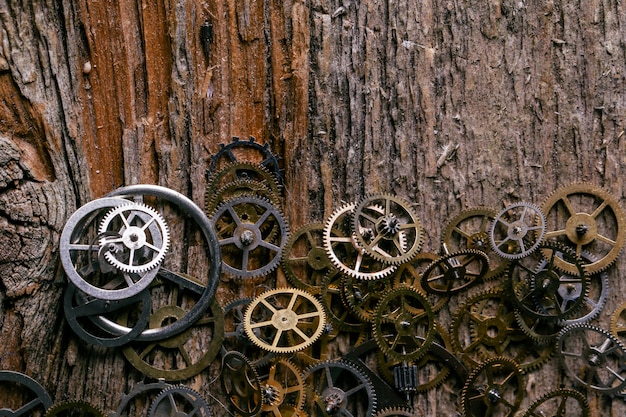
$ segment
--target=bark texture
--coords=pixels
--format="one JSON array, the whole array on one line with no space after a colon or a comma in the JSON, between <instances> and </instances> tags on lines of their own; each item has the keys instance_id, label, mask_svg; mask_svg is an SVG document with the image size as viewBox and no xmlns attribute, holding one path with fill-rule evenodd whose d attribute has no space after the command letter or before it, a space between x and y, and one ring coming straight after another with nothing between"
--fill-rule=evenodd
<instances>
[{"instance_id":1,"label":"bark texture","mask_svg":"<svg viewBox=\"0 0 626 417\"><path fill-rule=\"evenodd\" d=\"M462 209L483 206L499 209L516 200L540 204L559 186L582 180L606 188L623 204L626 169L626 73L626 7L620 1L510 0L358 0L179 0L0 0L0 247L0 368L24 372L41 382L55 401L82 399L107 410L115 408L120 398L143 376L127 364L119 351L84 346L64 323L61 295L66 282L58 261L58 239L66 220L76 208L123 185L146 183L162 185L185 194L202 207L210 157L234 136L265 142L281 159L285 175L284 210L292 231L306 223L323 221L343 202L353 202L370 193L391 192L412 202L426 230L424 251L439 252L443 224ZM414 401L424 415L455 415L458 409L454 388L434 391ZM607 329L612 311L623 301L625 265L622 257L609 272L612 291L596 324ZM529 375L526 403L567 380L551 361L541 374ZM624 401L588 394L595 415L624 416ZM217 369L184 382L206 394ZM464 301L452 299L450 310Z\"/></svg>"}]
</instances>

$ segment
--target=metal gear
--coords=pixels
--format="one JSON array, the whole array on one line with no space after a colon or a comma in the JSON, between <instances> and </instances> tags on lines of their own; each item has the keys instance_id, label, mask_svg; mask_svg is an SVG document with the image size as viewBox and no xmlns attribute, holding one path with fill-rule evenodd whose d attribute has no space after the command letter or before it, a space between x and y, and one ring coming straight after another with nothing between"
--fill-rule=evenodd
<instances>
[{"instance_id":1,"label":"metal gear","mask_svg":"<svg viewBox=\"0 0 626 417\"><path fill-rule=\"evenodd\" d=\"M359 280L351 276L345 276L343 279L343 294L347 304L352 313L362 321L368 323L373 321L375 309L377 305L384 293L392 288L391 277L387 277L376 280Z\"/></svg>"},{"instance_id":2,"label":"metal gear","mask_svg":"<svg viewBox=\"0 0 626 417\"><path fill-rule=\"evenodd\" d=\"M246 357L241 353L237 351L230 351L222 356L222 366L220 376L221 385L224 393L238 414L245 417L249 417L257 415L261 410L263 404L261 388L259 377L256 369Z\"/></svg>"},{"instance_id":3,"label":"metal gear","mask_svg":"<svg viewBox=\"0 0 626 417\"><path fill-rule=\"evenodd\" d=\"M380 409L373 417L418 417L421 415L414 412L411 408L405 407L385 407L384 409Z\"/></svg>"},{"instance_id":4,"label":"metal gear","mask_svg":"<svg viewBox=\"0 0 626 417\"><path fill-rule=\"evenodd\" d=\"M433 294L428 292L422 287L421 278L425 270L435 261L439 259L439 255L427 252L420 252L410 261L399 266L397 270L393 275L392 280L394 288L405 286L414 287L419 291L426 295L427 299L431 305L433 313L435 313L442 309L447 303L450 297L437 294Z\"/></svg>"},{"instance_id":5,"label":"metal gear","mask_svg":"<svg viewBox=\"0 0 626 417\"><path fill-rule=\"evenodd\" d=\"M361 334L367 331L370 326L353 314L346 304L343 286L344 275L338 269L332 269L324 279L319 297L326 313L327 321L333 327L333 332L345 332Z\"/></svg>"},{"instance_id":6,"label":"metal gear","mask_svg":"<svg viewBox=\"0 0 626 417\"><path fill-rule=\"evenodd\" d=\"M423 241L423 230L419 218L409 206L409 203L398 197L386 194L377 194L365 198L354 208L353 219L353 231L356 236L359 246L363 248L368 255L379 261L397 265L410 260L421 248Z\"/></svg>"},{"instance_id":7,"label":"metal gear","mask_svg":"<svg viewBox=\"0 0 626 417\"><path fill-rule=\"evenodd\" d=\"M615 262L626 240L626 221L624 212L617 199L607 191L594 185L582 183L575 183L560 188L544 201L542 208L547 220L545 239L550 240L555 240L575 248L575 253L580 256L584 250L593 255L595 260L584 264L584 268L587 273L593 273L605 270ZM557 268L572 274L577 273L577 266L569 263L565 260L559 260L556 264Z\"/></svg>"},{"instance_id":8,"label":"metal gear","mask_svg":"<svg viewBox=\"0 0 626 417\"><path fill-rule=\"evenodd\" d=\"M267 374L260 377L261 394L262 402L262 411L264 416L283 417L292 416L303 408L305 400L305 392L302 375L302 371L298 367L288 360L284 359L279 359L269 367Z\"/></svg>"},{"instance_id":9,"label":"metal gear","mask_svg":"<svg viewBox=\"0 0 626 417\"><path fill-rule=\"evenodd\" d=\"M52 400L44 388L35 380L29 376L19 372L4 370L0 370L0 386L6 387L7 385L16 386L23 397L19 397L22 401L17 408L8 408L16 406L12 404L3 404L3 408L0 410L0 414L12 417L29 417L38 412L44 412L52 407Z\"/></svg>"},{"instance_id":10,"label":"metal gear","mask_svg":"<svg viewBox=\"0 0 626 417\"><path fill-rule=\"evenodd\" d=\"M391 274L397 269L397 265L387 263L379 261L367 254L363 248L359 246L355 233L352 230L352 222L353 214L356 204L352 203L343 206L336 210L327 220L325 224L323 240L325 249L332 263L342 272L360 279L368 280L384 278Z\"/></svg>"},{"instance_id":11,"label":"metal gear","mask_svg":"<svg viewBox=\"0 0 626 417\"><path fill-rule=\"evenodd\" d=\"M176 385L165 389L160 393L157 396L150 406L148 417L207 417L211 416L210 407L204 398L197 392L191 388L183 385Z\"/></svg>"},{"instance_id":12,"label":"metal gear","mask_svg":"<svg viewBox=\"0 0 626 417\"><path fill-rule=\"evenodd\" d=\"M489 269L489 261L487 255L482 251L468 249L444 255L432 262L422 275L420 280L421 286L426 292L442 296L448 296L465 290L479 281L486 274Z\"/></svg>"},{"instance_id":13,"label":"metal gear","mask_svg":"<svg viewBox=\"0 0 626 417\"><path fill-rule=\"evenodd\" d=\"M79 400L73 401L66 401L55 404L46 411L44 417L74 417L78 416L83 417L105 417L104 412L88 402Z\"/></svg>"},{"instance_id":14,"label":"metal gear","mask_svg":"<svg viewBox=\"0 0 626 417\"><path fill-rule=\"evenodd\" d=\"M305 370L303 378L308 389L305 411L314 416L349 416L358 415L366 417L371 417L376 413L377 405L377 398L375 390L368 377L353 365L340 361L327 361L311 366Z\"/></svg>"},{"instance_id":15,"label":"metal gear","mask_svg":"<svg viewBox=\"0 0 626 417\"><path fill-rule=\"evenodd\" d=\"M136 384L131 391L123 396L115 412L111 412L108 417L135 417L138 415L145 415L146 411L144 408L148 400L152 400L161 392L172 385L162 380L157 381L157 382L145 384L141 381Z\"/></svg>"},{"instance_id":16,"label":"metal gear","mask_svg":"<svg viewBox=\"0 0 626 417\"><path fill-rule=\"evenodd\" d=\"M253 197L239 197L221 204L213 215L213 223L222 252L222 270L231 275L238 278L252 278L266 275L277 268L281 258L283 249L288 239L289 230L287 224L279 210L268 201L264 199Z\"/></svg>"},{"instance_id":17,"label":"metal gear","mask_svg":"<svg viewBox=\"0 0 626 417\"><path fill-rule=\"evenodd\" d=\"M590 407L584 395L576 390L560 388L550 392L533 402L529 408L524 413L521 417L542 417L546 416L561 417L590 417L591 413Z\"/></svg>"},{"instance_id":18,"label":"metal gear","mask_svg":"<svg viewBox=\"0 0 626 417\"><path fill-rule=\"evenodd\" d=\"M515 361L506 357L498 356L489 359L473 370L465 383L461 393L461 404L464 416L469 417L514 416L520 405L524 395L523 373Z\"/></svg>"},{"instance_id":19,"label":"metal gear","mask_svg":"<svg viewBox=\"0 0 626 417\"><path fill-rule=\"evenodd\" d=\"M610 331L612 335L619 339L622 343L626 343L626 300L617 307L611 316L610 325Z\"/></svg>"},{"instance_id":20,"label":"metal gear","mask_svg":"<svg viewBox=\"0 0 626 417\"><path fill-rule=\"evenodd\" d=\"M559 357L561 365L569 377L577 384L601 394L611 394L623 391L626 386L626 349L620 341L608 331L595 326L583 324L569 326L561 330L557 339L556 352Z\"/></svg>"},{"instance_id":21,"label":"metal gear","mask_svg":"<svg viewBox=\"0 0 626 417\"><path fill-rule=\"evenodd\" d=\"M480 207L463 210L449 221L443 231L442 244L451 252L455 252L468 249L482 251L488 256L490 268L483 277L482 279L486 281L499 277L505 270L509 260L500 256L492 249L489 233L491 223L495 220L497 214L495 209Z\"/></svg>"},{"instance_id":22,"label":"metal gear","mask_svg":"<svg viewBox=\"0 0 626 417\"><path fill-rule=\"evenodd\" d=\"M539 346L548 346L553 345L558 335L562 328L560 321L552 317L538 317L535 315L531 315L517 308L516 307L515 312L516 320L521 330Z\"/></svg>"},{"instance_id":23,"label":"metal gear","mask_svg":"<svg viewBox=\"0 0 626 417\"><path fill-rule=\"evenodd\" d=\"M292 353L310 346L320 337L325 327L326 319L324 308L316 298L302 290L287 288L282 288L267 291L255 298L248 307L244 316L244 328L249 339L259 347L267 351L277 353Z\"/></svg>"},{"instance_id":24,"label":"metal gear","mask_svg":"<svg viewBox=\"0 0 626 417\"><path fill-rule=\"evenodd\" d=\"M430 306L424 295L414 288L406 287L401 287L390 290L384 294L377 306L374 314L373 329L373 336L376 342L385 355L394 360L407 361L416 360L425 355L436 334L435 328L434 315Z\"/></svg>"},{"instance_id":25,"label":"metal gear","mask_svg":"<svg viewBox=\"0 0 626 417\"><path fill-rule=\"evenodd\" d=\"M532 203L520 202L506 206L501 212L497 214L491 225L489 232L490 243L493 251L503 258L511 260L523 258L533 252L542 241L546 230L546 220L540 209Z\"/></svg>"},{"instance_id":26,"label":"metal gear","mask_svg":"<svg viewBox=\"0 0 626 417\"><path fill-rule=\"evenodd\" d=\"M224 201L243 196L254 197L267 199L270 203L276 207L282 207L280 196L274 193L272 189L262 182L254 180L243 179L230 182L221 187L213 195L206 195L205 208L206 213L212 214L219 205Z\"/></svg>"}]
</instances>

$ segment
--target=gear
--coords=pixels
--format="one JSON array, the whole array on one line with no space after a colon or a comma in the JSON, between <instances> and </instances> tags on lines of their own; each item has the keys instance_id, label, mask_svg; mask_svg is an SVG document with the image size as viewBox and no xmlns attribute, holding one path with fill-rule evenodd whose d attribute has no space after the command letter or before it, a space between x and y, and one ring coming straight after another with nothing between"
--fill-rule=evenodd
<instances>
[{"instance_id":1,"label":"gear","mask_svg":"<svg viewBox=\"0 0 626 417\"><path fill-rule=\"evenodd\" d=\"M301 370L288 360L284 359L279 359L269 367L267 375L260 376L260 382L262 397L262 410L264 415L276 417L292 416L303 408L305 399L305 393Z\"/></svg>"},{"instance_id":2,"label":"gear","mask_svg":"<svg viewBox=\"0 0 626 417\"><path fill-rule=\"evenodd\" d=\"M548 317L538 317L535 315L530 315L516 308L515 311L515 316L517 323L522 331L539 346L549 346L553 345L562 327L556 318Z\"/></svg>"},{"instance_id":3,"label":"gear","mask_svg":"<svg viewBox=\"0 0 626 417\"><path fill-rule=\"evenodd\" d=\"M569 377L579 385L602 394L611 394L623 391L626 386L626 349L619 340L607 331L598 327L584 324L568 326L560 331L556 346L556 351L559 356L560 362Z\"/></svg>"},{"instance_id":4,"label":"gear","mask_svg":"<svg viewBox=\"0 0 626 417\"><path fill-rule=\"evenodd\" d=\"M262 182L253 180L243 179L230 182L221 187L212 195L206 195L205 208L206 213L212 214L215 210L222 202L238 197L254 197L267 199L270 203L276 207L282 207L280 196L274 193L272 189Z\"/></svg>"},{"instance_id":5,"label":"gear","mask_svg":"<svg viewBox=\"0 0 626 417\"><path fill-rule=\"evenodd\" d=\"M449 253L432 262L422 275L420 281L421 287L429 293L441 296L448 296L464 290L475 284L486 274L489 269L489 261L487 256L484 252L468 249L453 253Z\"/></svg>"},{"instance_id":6,"label":"gear","mask_svg":"<svg viewBox=\"0 0 626 417\"><path fill-rule=\"evenodd\" d=\"M423 289L421 282L421 278L424 272L435 260L439 259L438 255L426 252L420 252L410 261L399 266L392 278L394 288L405 286L412 287L426 295L427 299L431 305L433 313L435 313L442 309L447 303L450 297L430 293Z\"/></svg>"},{"instance_id":7,"label":"gear","mask_svg":"<svg viewBox=\"0 0 626 417\"><path fill-rule=\"evenodd\" d=\"M575 183L563 187L557 190L543 203L542 208L548 221L545 239L555 240L574 247L577 255L581 255L584 250L592 254L595 260L584 264L584 269L589 274L605 270L615 262L626 240L626 226L624 212L617 199L604 189L586 183ZM565 260L557 260L556 267L571 274L577 274L577 266L570 263Z\"/></svg>"},{"instance_id":8,"label":"gear","mask_svg":"<svg viewBox=\"0 0 626 417\"><path fill-rule=\"evenodd\" d=\"M416 417L420 416L407 407L387 407L380 410L373 417Z\"/></svg>"},{"instance_id":9,"label":"gear","mask_svg":"<svg viewBox=\"0 0 626 417\"><path fill-rule=\"evenodd\" d=\"M220 381L224 393L238 414L247 417L255 416L261 411L262 403L260 380L256 369L246 357L242 353L235 351L230 351L223 355L222 362L222 367L220 375Z\"/></svg>"},{"instance_id":10,"label":"gear","mask_svg":"<svg viewBox=\"0 0 626 417\"><path fill-rule=\"evenodd\" d=\"M203 397L193 389L183 385L177 385L165 389L158 395L152 403L147 417L168 417L172 416L181 417L207 417L211 416L209 405Z\"/></svg>"},{"instance_id":11,"label":"gear","mask_svg":"<svg viewBox=\"0 0 626 417\"><path fill-rule=\"evenodd\" d=\"M623 301L615 310L611 316L610 327L610 331L612 335L619 339L622 343L626 343L626 301Z\"/></svg>"},{"instance_id":12,"label":"gear","mask_svg":"<svg viewBox=\"0 0 626 417\"><path fill-rule=\"evenodd\" d=\"M313 223L304 225L291 235L284 248L282 260L282 269L285 274L288 281L295 287L316 295L320 293L323 279L330 270L335 269L324 248L323 241L324 225L320 223Z\"/></svg>"},{"instance_id":13,"label":"gear","mask_svg":"<svg viewBox=\"0 0 626 417\"><path fill-rule=\"evenodd\" d=\"M334 332L347 332L360 334L366 332L369 327L368 323L365 323L355 316L347 306L344 294L343 285L344 275L339 271L334 269L324 278L320 295L320 299L325 311L329 323L332 327Z\"/></svg>"},{"instance_id":14,"label":"gear","mask_svg":"<svg viewBox=\"0 0 626 417\"><path fill-rule=\"evenodd\" d=\"M318 416L341 415L345 416L356 415L371 417L376 413L377 405L377 397L373 386L368 377L354 366L342 361L327 361L311 366L305 370L303 380L311 393L307 392L307 403L305 409L310 415Z\"/></svg>"},{"instance_id":15,"label":"gear","mask_svg":"<svg viewBox=\"0 0 626 417\"><path fill-rule=\"evenodd\" d=\"M376 280L359 280L351 276L345 276L343 280L343 294L349 308L354 315L364 322L373 322L374 312L380 299L386 291L392 289L391 279L388 277Z\"/></svg>"},{"instance_id":16,"label":"gear","mask_svg":"<svg viewBox=\"0 0 626 417\"><path fill-rule=\"evenodd\" d=\"M560 323L563 327L575 324L584 324L594 319L599 315L605 304L608 296L609 286L609 277L605 270L592 274L586 273L587 281L587 295L583 295L583 285L580 283L572 284L558 290L562 292L564 289L567 295L563 295L572 299L576 299L579 297L583 297L581 308L574 316ZM581 257L583 264L594 262L594 257L584 250ZM565 272L564 275L569 275Z\"/></svg>"},{"instance_id":17,"label":"gear","mask_svg":"<svg viewBox=\"0 0 626 417\"><path fill-rule=\"evenodd\" d=\"M78 400L80 401L65 401L54 405L47 410L44 417L72 417L76 416L85 417L104 417L105 413L93 405L87 402Z\"/></svg>"},{"instance_id":18,"label":"gear","mask_svg":"<svg viewBox=\"0 0 626 417\"><path fill-rule=\"evenodd\" d=\"M287 224L279 210L266 200L254 197L239 197L220 204L213 217L213 222L222 252L222 270L231 275L238 278L252 278L266 275L277 267L282 255L282 251L288 239L289 232Z\"/></svg>"},{"instance_id":19,"label":"gear","mask_svg":"<svg viewBox=\"0 0 626 417\"><path fill-rule=\"evenodd\" d=\"M324 309L316 298L302 290L285 288L266 291L254 299L247 308L244 318L245 331L249 339L259 347L267 351L277 353L291 353L304 349L312 344L321 336L326 322Z\"/></svg>"},{"instance_id":20,"label":"gear","mask_svg":"<svg viewBox=\"0 0 626 417\"><path fill-rule=\"evenodd\" d=\"M522 371L514 360L501 356L496 356L484 362L472 371L465 383L461 393L461 403L464 416L469 417L514 416L520 405L523 398L524 388Z\"/></svg>"},{"instance_id":21,"label":"gear","mask_svg":"<svg viewBox=\"0 0 626 417\"><path fill-rule=\"evenodd\" d=\"M489 236L492 250L504 259L519 259L524 257L535 251L540 243L541 243L546 230L546 220L543 214L539 208L533 204L525 202L520 202L506 207L501 212L497 214L490 227Z\"/></svg>"},{"instance_id":22,"label":"gear","mask_svg":"<svg viewBox=\"0 0 626 417\"><path fill-rule=\"evenodd\" d=\"M0 370L0 387L9 385L13 386L17 385L18 391L22 396L17 398L22 398L24 404L17 408L10 409L3 404L0 414L14 417L29 417L40 411L44 412L52 407L52 400L44 388L35 380L29 376L19 372L4 370ZM7 388L6 392L10 392ZM8 414L4 414L5 410Z\"/></svg>"},{"instance_id":23,"label":"gear","mask_svg":"<svg viewBox=\"0 0 626 417\"><path fill-rule=\"evenodd\" d=\"M353 231L356 236L359 246L363 248L368 255L379 261L397 265L410 260L421 248L423 241L423 230L419 218L409 207L409 203L397 197L386 194L377 194L365 198L355 207L353 215Z\"/></svg>"},{"instance_id":24,"label":"gear","mask_svg":"<svg viewBox=\"0 0 626 417\"><path fill-rule=\"evenodd\" d=\"M138 415L145 415L144 407L148 399L152 400L161 392L172 385L162 380L157 382L146 384L140 381L135 385L131 391L123 396L115 412L110 413L108 417L134 417Z\"/></svg>"},{"instance_id":25,"label":"gear","mask_svg":"<svg viewBox=\"0 0 626 417\"><path fill-rule=\"evenodd\" d=\"M496 213L494 209L480 207L462 211L448 222L443 232L442 243L451 252L455 252L468 249L483 251L488 257L490 268L482 278L486 281L494 279L500 276L505 271L509 260L500 256L492 249L489 233L489 227L496 217Z\"/></svg>"},{"instance_id":26,"label":"gear","mask_svg":"<svg viewBox=\"0 0 626 417\"><path fill-rule=\"evenodd\" d=\"M435 330L434 315L430 306L424 295L415 289L408 287L400 287L391 290L384 294L377 306L374 314L373 329L373 336L376 342L385 355L391 359L403 361L416 360L425 355L435 336Z\"/></svg>"},{"instance_id":27,"label":"gear","mask_svg":"<svg viewBox=\"0 0 626 417\"><path fill-rule=\"evenodd\" d=\"M387 277L397 269L396 265L386 263L379 261L367 254L364 250L357 242L356 237L352 230L352 222L353 214L356 204L352 203L344 206L338 209L328 218L324 228L324 233L323 240L326 251L332 263L342 272L360 279L371 280Z\"/></svg>"},{"instance_id":28,"label":"gear","mask_svg":"<svg viewBox=\"0 0 626 417\"><path fill-rule=\"evenodd\" d=\"M534 402L532 404L521 417L541 417L545 416L564 417L590 417L591 413L590 407L584 395L577 391L570 389L557 389L546 394Z\"/></svg>"}]
</instances>

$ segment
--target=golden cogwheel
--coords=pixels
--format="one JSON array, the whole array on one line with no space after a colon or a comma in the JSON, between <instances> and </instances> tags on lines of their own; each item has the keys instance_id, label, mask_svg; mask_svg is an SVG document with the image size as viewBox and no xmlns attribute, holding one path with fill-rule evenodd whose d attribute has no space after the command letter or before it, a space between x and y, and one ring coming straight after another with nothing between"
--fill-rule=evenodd
<instances>
[{"instance_id":1,"label":"golden cogwheel","mask_svg":"<svg viewBox=\"0 0 626 417\"><path fill-rule=\"evenodd\" d=\"M585 263L584 268L587 273L593 273L605 270L616 260L626 240L626 228L624 212L617 199L604 189L586 183L575 183L556 190L543 204L542 211L546 217L546 240L555 240L574 247L576 254L580 257L585 250L593 256L594 260ZM576 273L576 266L565 260L557 260L555 266L565 272Z\"/></svg>"},{"instance_id":2,"label":"golden cogwheel","mask_svg":"<svg viewBox=\"0 0 626 417\"><path fill-rule=\"evenodd\" d=\"M283 288L266 291L253 300L248 307L244 316L244 328L249 339L256 345L265 350L276 353L292 353L304 349L314 343L321 335L324 330L326 321L324 309L320 302L312 295L304 291L291 288Z\"/></svg>"},{"instance_id":3,"label":"golden cogwheel","mask_svg":"<svg viewBox=\"0 0 626 417\"><path fill-rule=\"evenodd\" d=\"M584 395L576 390L570 389L557 389L548 393L537 400L529 407L521 417L555 416L558 417L589 417L591 412L590 407Z\"/></svg>"},{"instance_id":4,"label":"golden cogwheel","mask_svg":"<svg viewBox=\"0 0 626 417\"><path fill-rule=\"evenodd\" d=\"M284 359L279 359L268 368L267 375L260 376L260 380L262 399L262 411L264 416L281 417L294 415L303 408L305 399L304 386L302 376L302 372L298 367L288 360Z\"/></svg>"}]
</instances>

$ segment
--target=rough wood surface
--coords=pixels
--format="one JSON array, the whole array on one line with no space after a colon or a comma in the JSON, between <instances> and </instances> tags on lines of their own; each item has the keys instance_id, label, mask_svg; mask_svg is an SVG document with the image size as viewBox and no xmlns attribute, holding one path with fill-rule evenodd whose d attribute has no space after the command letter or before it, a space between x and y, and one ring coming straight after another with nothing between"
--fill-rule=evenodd
<instances>
[{"instance_id":1,"label":"rough wood surface","mask_svg":"<svg viewBox=\"0 0 626 417\"><path fill-rule=\"evenodd\" d=\"M515 200L540 203L558 186L583 180L606 188L624 203L626 87L624 30L626 10L621 2L602 0L570 2L564 0L414 1L239 0L219 1L125 0L117 1L0 0L0 246L0 330L0 368L25 372L41 382L55 400L83 399L108 410L143 376L129 366L118 351L83 346L63 320L61 296L65 279L58 263L58 238L65 222L75 208L124 184L155 183L181 192L201 206L204 202L205 172L220 143L253 136L281 157L285 175L284 210L292 231L309 222L323 221L343 202L354 202L370 192L392 192L413 202L426 231L424 251L438 252L443 224L462 209L485 205L499 209ZM440 390L415 400L424 415L455 415L457 393ZM612 291L597 324L607 328L611 312L623 301L623 256L609 272ZM551 361L539 381L528 378L528 398L535 398L550 388L568 382ZM624 401L588 394L595 415L623 416ZM216 369L184 383L205 391ZM203 24L213 28L210 40L199 37ZM225 283L218 297L234 296ZM463 301L452 300L450 310Z\"/></svg>"}]
</instances>

